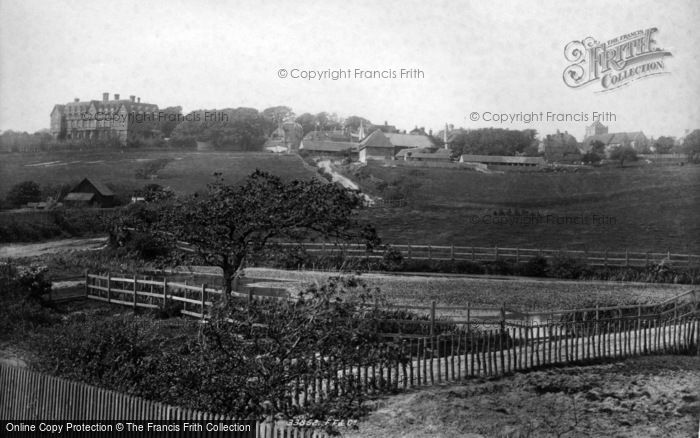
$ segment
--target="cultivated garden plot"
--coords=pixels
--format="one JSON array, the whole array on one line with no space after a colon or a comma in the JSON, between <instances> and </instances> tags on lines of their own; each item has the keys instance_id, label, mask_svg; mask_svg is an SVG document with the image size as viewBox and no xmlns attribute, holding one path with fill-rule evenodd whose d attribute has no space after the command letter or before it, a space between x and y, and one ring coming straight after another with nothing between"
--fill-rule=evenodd
<instances>
[{"instance_id":1,"label":"cultivated garden plot","mask_svg":"<svg viewBox=\"0 0 700 438\"><path fill-rule=\"evenodd\" d=\"M658 303L693 288L692 285L628 283L620 282L589 282L554 280L541 280L521 278L504 279L426 277L376 274L361 274L362 279L371 287L378 287L390 303L399 304L430 305L433 300L439 305L454 306L465 306L469 303L476 304L498 306L504 305L523 310L554 310L578 308L596 304L613 305ZM326 272L294 271L275 270L259 268L248 268L245 273L251 277L266 277L311 282L320 281L338 274Z\"/></svg>"}]
</instances>

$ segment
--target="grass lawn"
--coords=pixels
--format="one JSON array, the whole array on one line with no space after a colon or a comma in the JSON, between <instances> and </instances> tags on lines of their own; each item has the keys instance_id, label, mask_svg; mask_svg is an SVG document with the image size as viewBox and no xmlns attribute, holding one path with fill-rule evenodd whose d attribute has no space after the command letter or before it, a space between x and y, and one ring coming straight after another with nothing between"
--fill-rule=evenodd
<instances>
[{"instance_id":1,"label":"grass lawn","mask_svg":"<svg viewBox=\"0 0 700 438\"><path fill-rule=\"evenodd\" d=\"M4 197L12 186L19 182L30 180L37 182L41 186L77 182L82 178L87 176L96 178L120 191L128 193L149 183L155 183L171 188L179 193L191 193L205 188L206 184L213 181L213 172L221 172L228 183L235 183L241 181L256 169L261 169L288 179L308 179L315 173L305 168L298 156L276 155L264 153L206 152L159 150L94 150L92 151L63 151L20 154L0 154L0 197ZM165 159L170 160L154 180L136 178L136 170L150 160Z\"/></svg>"},{"instance_id":2,"label":"grass lawn","mask_svg":"<svg viewBox=\"0 0 700 438\"><path fill-rule=\"evenodd\" d=\"M372 176L389 182L404 178L419 186L412 190L409 206L397 209L374 208L363 214L376 225L385 241L400 244L444 244L535 248L609 250L666 251L700 254L700 166L639 166L620 169L609 167L580 172L532 173L517 172L485 174L466 170L388 167L373 163L367 166ZM557 223L553 220L536 224L486 223L483 217L510 210L560 218L588 218L590 224ZM368 178L360 182L364 191L378 193ZM607 218L594 224L594 216Z\"/></svg>"}]
</instances>

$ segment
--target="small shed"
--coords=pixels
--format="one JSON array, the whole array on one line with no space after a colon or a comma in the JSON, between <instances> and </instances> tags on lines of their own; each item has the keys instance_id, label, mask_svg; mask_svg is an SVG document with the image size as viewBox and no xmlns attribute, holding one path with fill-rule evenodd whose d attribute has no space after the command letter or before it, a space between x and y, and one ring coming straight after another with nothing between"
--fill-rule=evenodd
<instances>
[{"instance_id":1,"label":"small shed","mask_svg":"<svg viewBox=\"0 0 700 438\"><path fill-rule=\"evenodd\" d=\"M90 178L84 178L81 182L74 187L63 199L64 204L68 206L90 206L104 208L113 207L116 203L114 192L101 182Z\"/></svg>"}]
</instances>

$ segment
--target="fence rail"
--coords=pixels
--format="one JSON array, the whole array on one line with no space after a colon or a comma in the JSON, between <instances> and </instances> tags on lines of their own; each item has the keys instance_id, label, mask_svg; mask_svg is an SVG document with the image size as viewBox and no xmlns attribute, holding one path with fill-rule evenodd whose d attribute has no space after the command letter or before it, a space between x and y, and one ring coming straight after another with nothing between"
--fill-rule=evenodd
<instances>
[{"instance_id":1,"label":"fence rail","mask_svg":"<svg viewBox=\"0 0 700 438\"><path fill-rule=\"evenodd\" d=\"M241 421L232 417L169 405L48 375L23 368L0 364L0 420L22 421L111 420L166 420ZM297 438L328 438L326 433L310 429L290 427L283 422L256 421L253 426L256 437L265 438ZM163 436L154 431L153 436ZM147 432L138 436L148 436Z\"/></svg>"},{"instance_id":2,"label":"fence rail","mask_svg":"<svg viewBox=\"0 0 700 438\"><path fill-rule=\"evenodd\" d=\"M563 250L502 247L451 246L403 244L390 244L391 248L400 251L403 257L409 260L462 261L471 261L475 262L492 261L503 259L519 262L526 262L536 257L543 257L549 260L559 257L568 257L578 259L592 266L614 266L619 267L634 266L641 267L653 264L665 263L673 266L692 267L700 267L700 255L671 253L673 252L603 251ZM365 246L358 244L306 243L299 244L293 243L282 243L283 246L291 246L300 245L309 253L328 255L338 255L348 257L375 258L381 258L382 254L377 252L368 252Z\"/></svg>"}]
</instances>

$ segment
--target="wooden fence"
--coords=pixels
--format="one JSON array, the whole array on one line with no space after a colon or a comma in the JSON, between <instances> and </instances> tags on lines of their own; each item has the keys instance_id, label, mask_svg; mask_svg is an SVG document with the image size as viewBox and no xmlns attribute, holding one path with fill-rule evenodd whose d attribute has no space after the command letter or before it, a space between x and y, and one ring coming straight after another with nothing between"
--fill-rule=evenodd
<instances>
[{"instance_id":1,"label":"wooden fence","mask_svg":"<svg viewBox=\"0 0 700 438\"><path fill-rule=\"evenodd\" d=\"M216 422L223 421L241 421L225 415L221 415L164 404L129 395L55 377L22 368L0 364L0 420L25 421L41 420L42 421L108 420L155 421L161 420L174 421L195 420ZM297 428L289 426L284 422L274 422L254 421L255 437L266 438L327 438L327 433L307 428ZM155 432L150 435L162 436L162 433ZM146 431L138 436L150 436Z\"/></svg>"},{"instance_id":2,"label":"wooden fence","mask_svg":"<svg viewBox=\"0 0 700 438\"><path fill-rule=\"evenodd\" d=\"M167 277L158 280L154 277L135 274L131 275L106 273L101 275L85 273L85 296L90 299L102 301L109 303L130 306L135 309L140 308L155 309L164 308L167 303L177 303L181 307L180 314L198 318L205 318L207 313L206 309L212 306L214 301L223 294L222 289L210 287L206 284L196 285L169 281ZM243 292L237 291L231 292L231 296L253 300L289 300L289 295L271 292L271 288L258 291L251 285L241 284L238 289L247 291ZM279 281L275 279L253 279L248 282Z\"/></svg>"},{"instance_id":3,"label":"wooden fence","mask_svg":"<svg viewBox=\"0 0 700 438\"><path fill-rule=\"evenodd\" d=\"M298 371L300 362L304 371L288 383L284 402L303 406L313 402L320 403L353 390L366 394L378 394L444 382L457 382L471 377L496 376L557 364L570 364L648 354L700 354L698 343L700 336L700 292L692 290L664 302L647 305L599 307L541 312L524 312L501 307L468 306L464 307L446 306L383 306L381 310L406 310L416 313L419 317L410 319L369 312L364 318L372 321L383 341L373 345L352 358L327 356L322 352L309 352L308 356L289 359L285 365ZM183 303L182 314L203 319L207 318L207 308L223 291L209 288L205 285L197 286L123 276L86 274L87 297L112 303L136 307L158 307L169 300ZM294 300L286 297L264 297L236 292L234 296L256 299ZM428 312L429 316L420 319L420 312Z\"/></svg>"},{"instance_id":4,"label":"wooden fence","mask_svg":"<svg viewBox=\"0 0 700 438\"><path fill-rule=\"evenodd\" d=\"M621 267L632 266L643 267L648 265L662 263L676 267L700 267L700 255L654 252L560 250L494 247L419 245L408 244L403 245L390 244L391 248L400 251L403 257L408 260L463 261L482 262L486 261L507 260L515 262L526 262L536 257L543 257L548 260L563 257L573 258L581 261L591 266L608 266ZM343 256L348 257L378 259L382 257L382 252L368 252L365 246L358 244L304 243L300 245L308 252L314 254ZM298 244L283 242L282 246L293 246Z\"/></svg>"}]
</instances>

